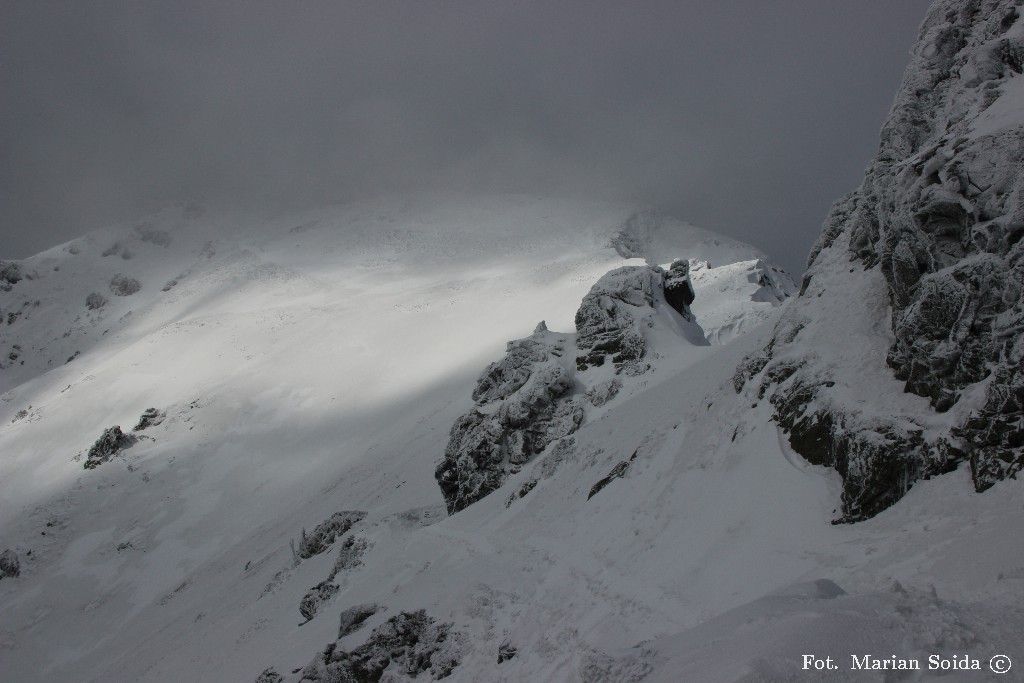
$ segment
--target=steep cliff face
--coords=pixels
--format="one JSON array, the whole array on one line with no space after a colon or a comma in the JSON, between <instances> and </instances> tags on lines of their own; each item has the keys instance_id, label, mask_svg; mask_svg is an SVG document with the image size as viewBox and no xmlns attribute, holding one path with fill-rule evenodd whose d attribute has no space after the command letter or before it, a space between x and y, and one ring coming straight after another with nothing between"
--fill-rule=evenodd
<instances>
[{"instance_id":1,"label":"steep cliff face","mask_svg":"<svg viewBox=\"0 0 1024 683\"><path fill-rule=\"evenodd\" d=\"M843 520L852 522L873 515L899 499L916 479L947 471L969 458L976 490L982 491L1024 467L1024 378L1021 374L1024 276L1024 75L1024 24L1021 0L939 0L929 10L889 118L882 130L879 152L859 189L835 203L811 255L798 302L783 316L767 349L747 359L737 375L736 387L769 398L793 448L811 462L832 465L843 475ZM844 335L843 353L827 343ZM757 374L757 387L747 384Z\"/></svg>"}]
</instances>

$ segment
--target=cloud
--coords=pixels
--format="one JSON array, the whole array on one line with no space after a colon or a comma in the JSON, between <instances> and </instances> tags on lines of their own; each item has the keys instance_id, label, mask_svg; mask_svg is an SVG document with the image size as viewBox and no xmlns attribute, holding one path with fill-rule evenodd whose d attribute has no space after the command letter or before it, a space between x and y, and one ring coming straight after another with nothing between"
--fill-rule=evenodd
<instances>
[{"instance_id":1,"label":"cloud","mask_svg":"<svg viewBox=\"0 0 1024 683\"><path fill-rule=\"evenodd\" d=\"M97 2L6 3L0 15L0 203L3 256L22 257L113 220L126 220L175 200L288 209L400 191L536 192L620 198L653 204L678 217L756 244L798 270L831 201L854 187L873 150L927 1L843 3L743 0L728 2L481 2L260 2Z\"/></svg>"}]
</instances>

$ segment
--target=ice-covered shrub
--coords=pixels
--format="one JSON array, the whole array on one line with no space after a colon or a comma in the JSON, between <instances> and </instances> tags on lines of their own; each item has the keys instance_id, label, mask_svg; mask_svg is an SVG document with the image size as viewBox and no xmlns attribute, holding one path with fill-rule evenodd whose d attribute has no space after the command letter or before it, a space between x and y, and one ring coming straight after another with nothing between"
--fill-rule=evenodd
<instances>
[{"instance_id":1,"label":"ice-covered shrub","mask_svg":"<svg viewBox=\"0 0 1024 683\"><path fill-rule=\"evenodd\" d=\"M116 274L111 280L109 284L111 291L118 296L128 296L140 291L141 285L138 280L121 274Z\"/></svg>"},{"instance_id":2,"label":"ice-covered shrub","mask_svg":"<svg viewBox=\"0 0 1024 683\"><path fill-rule=\"evenodd\" d=\"M10 291L13 285L23 279L23 275L20 263L13 261L0 261L0 288L4 291Z\"/></svg>"},{"instance_id":3,"label":"ice-covered shrub","mask_svg":"<svg viewBox=\"0 0 1024 683\"><path fill-rule=\"evenodd\" d=\"M101 294L97 292L91 292L86 298L86 304L88 309L93 310L97 310L107 304L107 299Z\"/></svg>"}]
</instances>

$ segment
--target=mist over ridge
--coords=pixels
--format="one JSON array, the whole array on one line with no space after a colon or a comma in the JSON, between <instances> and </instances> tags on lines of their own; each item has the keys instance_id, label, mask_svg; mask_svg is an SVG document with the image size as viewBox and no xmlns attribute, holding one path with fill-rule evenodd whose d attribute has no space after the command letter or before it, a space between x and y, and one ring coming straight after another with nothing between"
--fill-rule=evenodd
<instances>
[{"instance_id":1,"label":"mist over ridge","mask_svg":"<svg viewBox=\"0 0 1024 683\"><path fill-rule=\"evenodd\" d=\"M401 192L529 193L622 200L654 206L665 213L757 245L797 275L831 201L855 185L872 152L926 1L865 6L811 5L791 1L722 7L695 2L518 4L306 3L297 8L268 2L91 4L82 7L37 3L0 9L3 101L0 105L0 238L5 258L21 258L111 222L133 219L176 201L283 211Z\"/></svg>"}]
</instances>

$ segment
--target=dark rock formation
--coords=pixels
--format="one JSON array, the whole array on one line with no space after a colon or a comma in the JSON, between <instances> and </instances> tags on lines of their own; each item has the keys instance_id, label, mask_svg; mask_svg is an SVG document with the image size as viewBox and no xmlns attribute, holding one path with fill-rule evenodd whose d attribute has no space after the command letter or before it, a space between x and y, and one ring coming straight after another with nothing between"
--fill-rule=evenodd
<instances>
[{"instance_id":1,"label":"dark rock formation","mask_svg":"<svg viewBox=\"0 0 1024 683\"><path fill-rule=\"evenodd\" d=\"M156 408L147 408L141 415L138 423L132 429L133 432L142 431L150 427L160 425L166 417L166 413Z\"/></svg>"},{"instance_id":2,"label":"dark rock formation","mask_svg":"<svg viewBox=\"0 0 1024 683\"><path fill-rule=\"evenodd\" d=\"M5 549L0 556L0 579L7 577L16 577L20 575L20 562L16 553L10 549Z\"/></svg>"},{"instance_id":3,"label":"dark rock formation","mask_svg":"<svg viewBox=\"0 0 1024 683\"><path fill-rule=\"evenodd\" d=\"M958 424L944 435L923 429L929 415L909 413L867 423L828 383L843 379L815 358L796 356L785 347L792 343L797 323L812 304L799 302L783 320L767 350L748 359L737 375L737 387L763 370L761 395L771 389L778 422L789 434L792 447L810 461L833 465L844 477L843 508L846 521L868 518L899 499L915 479L945 472L968 458L978 492L1024 468L1024 339L1024 191L1024 132L1019 121L995 121L987 111L1009 79L1019 74L1024 41L1019 0L939 0L930 9L888 121L883 128L879 153L867 170L862 188L835 203L811 255L800 298L829 297L840 308L843 297L859 295L837 281L850 265L865 275L842 275L845 280L882 278L891 313L892 342L886 360L890 372L911 393L926 398L936 413L954 410Z\"/></svg>"},{"instance_id":4,"label":"dark rock formation","mask_svg":"<svg viewBox=\"0 0 1024 683\"><path fill-rule=\"evenodd\" d=\"M352 606L343 611L340 616L339 629L337 638L340 639L358 630L364 625L365 621L382 609L380 605L369 603Z\"/></svg>"},{"instance_id":5,"label":"dark rock formation","mask_svg":"<svg viewBox=\"0 0 1024 683\"><path fill-rule=\"evenodd\" d=\"M512 645L509 641L506 640L499 646L497 658L497 663L502 663L511 659L518 653L518 649Z\"/></svg>"},{"instance_id":6,"label":"dark rock formation","mask_svg":"<svg viewBox=\"0 0 1024 683\"><path fill-rule=\"evenodd\" d=\"M299 682L324 683L361 682L380 681L386 671L414 679L424 672L436 680L448 677L459 664L464 637L453 629L453 624L438 623L422 610L415 612L402 612L373 630L366 643L350 651L340 649L337 642L331 643L309 664L302 670Z\"/></svg>"},{"instance_id":7,"label":"dark rock formation","mask_svg":"<svg viewBox=\"0 0 1024 683\"><path fill-rule=\"evenodd\" d=\"M316 615L323 603L331 599L341 588L337 585L332 583L328 580L318 584L305 593L300 602L299 609L300 613L307 621L313 619Z\"/></svg>"},{"instance_id":8,"label":"dark rock formation","mask_svg":"<svg viewBox=\"0 0 1024 683\"><path fill-rule=\"evenodd\" d=\"M298 556L304 560L325 551L335 542L336 538L343 535L356 523L365 518L366 513L362 511L341 511L333 514L330 518L319 524L314 528L313 532L309 534L303 529L297 552Z\"/></svg>"},{"instance_id":9,"label":"dark rock formation","mask_svg":"<svg viewBox=\"0 0 1024 683\"><path fill-rule=\"evenodd\" d=\"M135 443L136 437L124 434L119 426L112 426L104 431L101 436L90 449L84 465L84 469L93 469L103 463L109 461L111 457Z\"/></svg>"},{"instance_id":10,"label":"dark rock formation","mask_svg":"<svg viewBox=\"0 0 1024 683\"><path fill-rule=\"evenodd\" d=\"M560 362L564 352L561 340L547 331L542 322L531 337L509 343L505 358L489 366L480 377L472 395L482 409L474 409L459 418L453 425L444 458L435 473L451 515L499 488L510 472L515 471L554 441L570 434L578 428L583 418L583 408L571 392L574 382L571 371Z\"/></svg>"},{"instance_id":11,"label":"dark rock formation","mask_svg":"<svg viewBox=\"0 0 1024 683\"><path fill-rule=\"evenodd\" d=\"M689 309L695 298L695 294L689 276L689 261L679 259L671 264L670 269L664 276L664 291L666 302L679 313L688 319L693 319Z\"/></svg>"},{"instance_id":12,"label":"dark rock formation","mask_svg":"<svg viewBox=\"0 0 1024 683\"><path fill-rule=\"evenodd\" d=\"M634 451L630 458L619 463L611 470L607 476L603 478L593 485L588 495L588 500L592 498L613 480L624 476L631 462L635 460L639 451Z\"/></svg>"}]
</instances>

